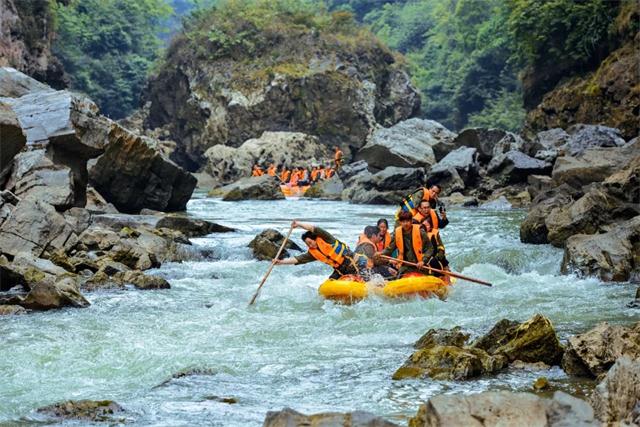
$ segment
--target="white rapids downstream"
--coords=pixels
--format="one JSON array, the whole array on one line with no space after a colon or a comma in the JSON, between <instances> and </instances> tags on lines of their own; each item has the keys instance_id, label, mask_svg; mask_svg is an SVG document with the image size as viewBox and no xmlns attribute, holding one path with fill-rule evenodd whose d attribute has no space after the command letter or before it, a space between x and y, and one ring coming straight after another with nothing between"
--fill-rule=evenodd
<instances>
[{"instance_id":1,"label":"white rapids downstream","mask_svg":"<svg viewBox=\"0 0 640 427\"><path fill-rule=\"evenodd\" d=\"M321 263L276 267L265 285L255 307L246 306L270 262L255 262L246 244L261 230L271 227L286 233L292 218L321 225L352 246L363 227L384 216L391 221L395 207L359 205L325 201L225 202L196 194L188 207L189 215L238 228L238 232L193 239L209 255L199 260L164 265L153 272L170 280L171 290L87 293L91 307L0 318L0 425L28 425L38 421L33 409L67 399L113 399L126 408L132 425L182 426L260 426L267 411L291 407L302 412L366 410L403 424L416 412L420 403L438 393L470 393L493 389L529 390L539 372L510 370L496 376L462 382L419 380L391 381L392 374L412 352L412 344L430 328L450 328L458 325L478 336L502 318L524 321L539 312L551 318L562 340L599 322L628 323L640 319L640 312L626 307L635 292L635 287L559 275L562 250L546 246L520 244L517 228L525 212L449 209L450 225L442 232L453 270L495 283L493 289L458 280L447 301L432 300L391 301L373 298L349 307L321 300L316 289L331 271ZM575 386L557 367L543 374L563 388ZM205 371L206 375L192 375L170 379L174 373L190 369ZM235 405L220 401L226 397L237 399ZM293 232L298 244L301 231Z\"/></svg>"}]
</instances>

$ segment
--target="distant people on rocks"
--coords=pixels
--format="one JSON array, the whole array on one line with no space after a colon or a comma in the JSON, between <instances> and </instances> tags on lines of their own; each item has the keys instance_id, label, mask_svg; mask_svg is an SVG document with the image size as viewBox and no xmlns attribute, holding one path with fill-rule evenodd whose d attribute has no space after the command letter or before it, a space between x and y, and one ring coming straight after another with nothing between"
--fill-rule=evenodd
<instances>
[{"instance_id":1,"label":"distant people on rocks","mask_svg":"<svg viewBox=\"0 0 640 427\"><path fill-rule=\"evenodd\" d=\"M300 186L301 187L308 186L317 182L330 178L336 174L336 169L330 166L315 165L311 168L303 167L296 167L290 168L284 165L277 166L272 162L265 171L262 166L256 164L253 166L251 176L262 176L266 174L274 177L278 177L282 184L292 187Z\"/></svg>"},{"instance_id":2,"label":"distant people on rocks","mask_svg":"<svg viewBox=\"0 0 640 427\"><path fill-rule=\"evenodd\" d=\"M334 149L335 151L334 155L335 169L338 170L340 169L343 163L343 153L338 146L335 146Z\"/></svg>"}]
</instances>

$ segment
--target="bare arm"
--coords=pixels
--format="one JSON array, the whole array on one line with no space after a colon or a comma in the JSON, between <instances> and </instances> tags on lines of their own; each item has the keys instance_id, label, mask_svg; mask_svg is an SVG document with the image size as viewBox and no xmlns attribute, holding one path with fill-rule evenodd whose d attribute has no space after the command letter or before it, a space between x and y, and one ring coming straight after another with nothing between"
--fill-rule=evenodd
<instances>
[{"instance_id":1,"label":"bare arm","mask_svg":"<svg viewBox=\"0 0 640 427\"><path fill-rule=\"evenodd\" d=\"M292 227L295 228L301 228L305 230L309 231L313 233L315 230L315 226L312 224L297 222L299 221L295 220L292 223Z\"/></svg>"},{"instance_id":2,"label":"bare arm","mask_svg":"<svg viewBox=\"0 0 640 427\"><path fill-rule=\"evenodd\" d=\"M298 260L294 257L290 257L292 258L281 259L275 260L275 264L278 265L294 265L298 264Z\"/></svg>"}]
</instances>

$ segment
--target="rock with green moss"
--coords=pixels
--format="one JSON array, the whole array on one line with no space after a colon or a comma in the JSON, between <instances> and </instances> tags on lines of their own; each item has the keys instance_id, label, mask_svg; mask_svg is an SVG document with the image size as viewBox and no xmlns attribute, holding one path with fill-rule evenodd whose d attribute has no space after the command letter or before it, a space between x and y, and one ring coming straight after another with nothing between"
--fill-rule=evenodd
<instances>
[{"instance_id":1,"label":"rock with green moss","mask_svg":"<svg viewBox=\"0 0 640 427\"><path fill-rule=\"evenodd\" d=\"M389 126L417 114L420 103L418 93L411 84L404 62L366 30L357 26L347 13L329 14L314 7L304 10L287 11L274 3L226 2L219 9L201 14L191 22L186 33L175 38L156 76L151 79L145 96L151 105L144 125L151 130L161 128L167 130L170 138L179 142L173 157L181 164L196 168L204 166L206 149L219 144L237 147L249 139L260 137L264 131L276 130L296 132L317 136L322 143L358 148L364 145L369 134L380 125ZM175 89L168 93L167 86Z\"/></svg>"},{"instance_id":2,"label":"rock with green moss","mask_svg":"<svg viewBox=\"0 0 640 427\"><path fill-rule=\"evenodd\" d=\"M125 412L124 408L114 401L108 400L100 401L86 400L69 401L58 403L37 409L38 413L60 420L77 420L87 422L114 422L119 423L127 421L124 419Z\"/></svg>"},{"instance_id":3,"label":"rock with green moss","mask_svg":"<svg viewBox=\"0 0 640 427\"><path fill-rule=\"evenodd\" d=\"M457 326L451 329L431 329L415 342L414 348L419 349L431 348L437 345L452 346L463 347L469 338L469 334L462 331L461 327Z\"/></svg>"}]
</instances>

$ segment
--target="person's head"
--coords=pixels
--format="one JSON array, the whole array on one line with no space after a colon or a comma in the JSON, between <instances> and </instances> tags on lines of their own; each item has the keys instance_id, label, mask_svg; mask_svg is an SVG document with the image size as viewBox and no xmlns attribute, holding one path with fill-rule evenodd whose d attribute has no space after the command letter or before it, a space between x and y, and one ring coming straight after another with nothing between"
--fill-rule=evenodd
<instances>
[{"instance_id":1,"label":"person's head","mask_svg":"<svg viewBox=\"0 0 640 427\"><path fill-rule=\"evenodd\" d=\"M437 184L433 184L429 189L431 193L432 196L437 199L441 191L441 187Z\"/></svg>"},{"instance_id":2,"label":"person's head","mask_svg":"<svg viewBox=\"0 0 640 427\"><path fill-rule=\"evenodd\" d=\"M388 227L388 222L386 219L382 218L377 221L377 227L379 228L380 232L380 234L384 234L388 231L389 225Z\"/></svg>"},{"instance_id":3,"label":"person's head","mask_svg":"<svg viewBox=\"0 0 640 427\"><path fill-rule=\"evenodd\" d=\"M364 232L365 236L375 244L377 244L380 240L380 229L376 226L366 226L364 230Z\"/></svg>"},{"instance_id":4,"label":"person's head","mask_svg":"<svg viewBox=\"0 0 640 427\"><path fill-rule=\"evenodd\" d=\"M406 231L410 230L412 226L412 222L413 218L411 213L406 211L403 211L399 213L398 220L400 224L400 225L404 231Z\"/></svg>"},{"instance_id":5,"label":"person's head","mask_svg":"<svg viewBox=\"0 0 640 427\"><path fill-rule=\"evenodd\" d=\"M418 211L424 216L428 216L431 209L430 202L426 200L422 200L419 205L418 207Z\"/></svg>"},{"instance_id":6,"label":"person's head","mask_svg":"<svg viewBox=\"0 0 640 427\"><path fill-rule=\"evenodd\" d=\"M310 231L306 231L301 237L305 244L311 249L317 249L318 246L316 240L318 236Z\"/></svg>"}]
</instances>

